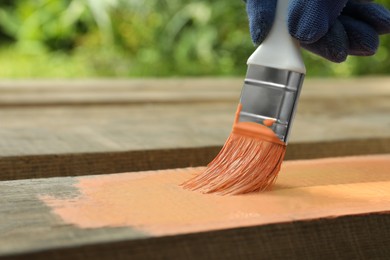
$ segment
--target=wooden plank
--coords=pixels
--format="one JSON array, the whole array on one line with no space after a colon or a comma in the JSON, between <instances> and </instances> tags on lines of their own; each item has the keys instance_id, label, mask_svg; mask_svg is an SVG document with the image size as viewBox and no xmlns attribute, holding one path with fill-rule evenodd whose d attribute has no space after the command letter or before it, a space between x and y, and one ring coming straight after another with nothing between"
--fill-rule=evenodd
<instances>
[{"instance_id":1,"label":"wooden plank","mask_svg":"<svg viewBox=\"0 0 390 260\"><path fill-rule=\"evenodd\" d=\"M206 103L183 105L150 105L97 107L37 108L6 109L0 110L0 116L2 123L0 130L0 156L53 154L139 150L181 148L187 148L222 145L225 141L230 132L236 104ZM328 102L315 102L308 104L302 103L295 120L290 143L299 142L344 140L349 139L384 138L390 137L388 129L390 122L390 100L378 100L374 99L356 104L351 102L328 105Z\"/></svg>"},{"instance_id":2,"label":"wooden plank","mask_svg":"<svg viewBox=\"0 0 390 260\"><path fill-rule=\"evenodd\" d=\"M211 146L207 147L184 148L168 149L158 149L139 151L105 152L89 153L53 154L0 157L0 180L12 180L34 178L56 177L61 176L74 176L104 174L116 172L124 172L179 168L201 166L207 165L217 154L221 150L221 146ZM381 154L390 153L390 138L374 138L372 139L338 140L334 141L316 142L294 143L289 144L285 158L286 160L307 159L341 156Z\"/></svg>"},{"instance_id":3,"label":"wooden plank","mask_svg":"<svg viewBox=\"0 0 390 260\"><path fill-rule=\"evenodd\" d=\"M42 106L75 105L112 105L125 104L178 102L179 103L202 102L227 101L231 102L237 99L242 81L238 79L222 79L216 80L215 79L187 79L181 80L169 79L165 79L120 80L67 80L55 81L51 80L27 81L18 81L0 82L0 107Z\"/></svg>"},{"instance_id":4,"label":"wooden plank","mask_svg":"<svg viewBox=\"0 0 390 260\"><path fill-rule=\"evenodd\" d=\"M202 169L192 168L152 172L126 173L106 175L11 181L0 182L1 205L0 210L0 256L11 259L27 258L32 259L53 259L76 258L112 259L130 257L134 259L154 258L161 259L183 258L188 259L210 258L233 259L241 258L290 259L336 258L349 259L383 259L390 254L390 233L384 228L390 224L390 154L384 155L293 161L285 162L274 190L263 193L235 196L205 195L184 190L177 185Z\"/></svg>"},{"instance_id":5,"label":"wooden plank","mask_svg":"<svg viewBox=\"0 0 390 260\"><path fill-rule=\"evenodd\" d=\"M0 81L0 116L1 120L0 137L0 179L12 179L106 173L118 171L131 171L205 165L215 154L223 144L229 134L241 86L241 79L158 79L153 80L142 80L48 81ZM365 78L363 79L337 80L314 79L306 81L291 137L287 157L292 159L389 152L388 146L390 118L390 91L388 87L390 78ZM179 159L168 162L179 155Z\"/></svg>"},{"instance_id":6,"label":"wooden plank","mask_svg":"<svg viewBox=\"0 0 390 260\"><path fill-rule=\"evenodd\" d=\"M177 102L181 103L198 102L212 102L216 101L237 102L243 82L243 78L186 78L182 79L139 79L125 80L121 79L69 80L2 80L0 84L0 107L37 106L80 105L111 105L120 104ZM333 79L329 78L319 79L306 79L302 94L302 99L311 99L315 97L328 98L342 97L342 99L371 96L375 95L381 97L390 95L390 77L343 79Z\"/></svg>"}]
</instances>

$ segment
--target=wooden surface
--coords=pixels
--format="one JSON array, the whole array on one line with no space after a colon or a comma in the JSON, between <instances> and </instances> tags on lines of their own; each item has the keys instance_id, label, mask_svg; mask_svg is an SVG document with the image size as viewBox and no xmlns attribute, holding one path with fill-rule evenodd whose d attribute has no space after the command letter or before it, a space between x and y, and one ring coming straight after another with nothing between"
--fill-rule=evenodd
<instances>
[{"instance_id":1,"label":"wooden surface","mask_svg":"<svg viewBox=\"0 0 390 260\"><path fill-rule=\"evenodd\" d=\"M228 79L99 80L79 81L0 81L0 116L1 120L0 137L0 179L12 179L104 173L205 165L217 153L229 134L243 79ZM325 156L365 154L390 152L390 87L390 78L365 78L344 80L309 79L305 81L286 159L309 158Z\"/></svg>"},{"instance_id":2,"label":"wooden surface","mask_svg":"<svg viewBox=\"0 0 390 260\"><path fill-rule=\"evenodd\" d=\"M390 255L390 234L384 227L390 226L387 186L389 182L388 166L376 173L366 171L342 178L331 178L337 171L301 183L297 177L304 178L304 174L282 178L277 189L268 195L292 202L291 213L285 212L286 221L266 221L258 219L249 226L234 224L210 230L186 230L169 237L167 232L157 234L128 222L120 225L110 225L98 219L97 226L87 227L60 214L61 209L80 209L84 217L92 216L105 216L104 209L116 204L109 200L103 208L94 209L76 203L86 197L80 185L84 181L102 181L111 179L141 176L142 173L114 174L110 173L189 167L205 165L215 156L229 134L243 79L158 79L152 80L0 81L0 257L12 259L69 259L157 258L166 259L179 258L264 259L309 258L362 259L371 257L383 259ZM364 78L343 80L306 80L286 157L287 160L368 154L390 154L390 78ZM294 216L304 208L299 202L311 204L310 195L327 198L326 211L310 219ZM341 194L346 211L335 216L329 213ZM125 191L122 201L127 207L138 200L132 199L130 191ZM154 190L161 189L160 185L153 189L143 188L144 198L156 198ZM178 179L165 178L167 186L176 189L176 182L185 176L185 169L183 176ZM110 185L104 189L108 198L121 187ZM77 176L98 174L98 176L45 178L56 176ZM119 216L123 215L122 211L109 210ZM262 205L255 198L251 198L255 205ZM170 206L160 201L159 208ZM170 203L172 208L181 204ZM354 171L365 167L355 167ZM218 209L211 204L210 209Z\"/></svg>"},{"instance_id":3,"label":"wooden surface","mask_svg":"<svg viewBox=\"0 0 390 260\"><path fill-rule=\"evenodd\" d=\"M98 174L117 172L136 171L166 169L179 168L192 166L202 166L206 165L214 158L221 148L220 146L203 147L168 149L156 149L141 151L105 152L91 153L85 153L30 155L4 157L0 159L0 180L7 180L50 177L59 176L74 176ZM376 138L374 139L363 139L331 141L299 143L295 143L289 144L285 160L300 159L319 158L335 156L374 154L390 153L390 139L382 138Z\"/></svg>"},{"instance_id":4,"label":"wooden surface","mask_svg":"<svg viewBox=\"0 0 390 260\"><path fill-rule=\"evenodd\" d=\"M0 256L11 259L25 258L32 259L83 259L87 258L100 259L126 258L137 259L151 258L156 259L199 259L199 257L221 259L253 258L260 259L319 259L383 259L390 254L390 234L386 228L390 223L390 154L373 156L299 161L289 161L284 164L275 188L268 192L237 196L204 195L184 190L177 185L200 170L200 168L76 177L68 177L0 182L0 220Z\"/></svg>"}]
</instances>

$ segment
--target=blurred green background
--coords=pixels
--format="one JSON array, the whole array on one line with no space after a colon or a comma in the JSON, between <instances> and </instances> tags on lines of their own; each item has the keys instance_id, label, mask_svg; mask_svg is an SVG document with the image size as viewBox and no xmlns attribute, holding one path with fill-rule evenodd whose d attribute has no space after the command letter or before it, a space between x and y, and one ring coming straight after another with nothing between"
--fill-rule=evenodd
<instances>
[{"instance_id":1,"label":"blurred green background","mask_svg":"<svg viewBox=\"0 0 390 260\"><path fill-rule=\"evenodd\" d=\"M1 0L0 7L0 78L75 78L98 77L159 77L182 76L244 76L246 68L246 60L254 49L249 36L244 3L239 0L230 1L222 0L195 1L185 0L52 0ZM380 74L390 74L390 36L381 36L381 44L376 55L372 57L351 57L343 64L334 64L304 51L304 56L309 76L340 77ZM390 0L376 1L390 8Z\"/></svg>"}]
</instances>

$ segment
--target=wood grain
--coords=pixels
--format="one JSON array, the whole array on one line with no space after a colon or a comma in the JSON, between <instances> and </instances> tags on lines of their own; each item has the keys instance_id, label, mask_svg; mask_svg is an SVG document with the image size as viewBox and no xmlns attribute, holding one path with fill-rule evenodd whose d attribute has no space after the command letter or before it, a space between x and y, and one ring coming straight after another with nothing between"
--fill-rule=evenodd
<instances>
[{"instance_id":1,"label":"wood grain","mask_svg":"<svg viewBox=\"0 0 390 260\"><path fill-rule=\"evenodd\" d=\"M107 105L149 103L174 103L209 102L237 102L243 82L243 78L184 78L182 79L134 79L130 80L112 79L64 80L1 80L0 85L0 107L42 106L75 105ZM338 79L325 78L321 79L306 79L302 94L303 99L316 97L329 98L334 98L338 96L342 99L348 99L352 97L359 97L363 98L374 95L381 97L390 95L388 87L390 83L390 77L376 77L372 78Z\"/></svg>"},{"instance_id":2,"label":"wood grain","mask_svg":"<svg viewBox=\"0 0 390 260\"><path fill-rule=\"evenodd\" d=\"M204 165L211 160L229 135L234 113L242 84L242 79L155 79L149 80L23 81L0 81L0 116L1 120L0 137L0 179L13 179L107 173L119 171L131 171ZM342 80L310 79L305 82L287 153L286 159L308 158L389 152L390 126L390 78L363 78Z\"/></svg>"},{"instance_id":3,"label":"wood grain","mask_svg":"<svg viewBox=\"0 0 390 260\"><path fill-rule=\"evenodd\" d=\"M235 218L235 224L224 219L216 223L231 223L218 229L188 230L170 235L143 229L131 222L120 225L99 225L87 228L62 216L57 209L79 206L80 212L91 213L91 209L76 203L85 196L80 186L83 180L110 180L130 175L134 178L144 173L105 174L115 172L130 172L204 165L214 157L228 136L243 79L213 79L92 80L56 81L50 80L0 81L0 259L122 259L126 258L137 259L240 259L330 259L386 259L390 254L390 234L384 227L390 226L388 164L374 174L370 171L358 172L365 167L355 167L351 175L336 176L338 171L311 178L309 173L285 174L276 188L267 196L287 202L280 205L291 205L284 213L285 219L256 220L247 227ZM303 159L353 155L390 153L390 78L365 78L361 79L310 79L305 82L286 159ZM326 200L322 213L311 218L302 218L303 203L307 205L317 204L319 196ZM145 198L157 198L152 191L161 188L159 184L152 190L148 187L141 188ZM166 188L185 177L186 169L179 178L162 178ZM120 188L113 181L104 190L108 198ZM122 202L131 209L132 192L125 190ZM104 217L104 209L116 203L109 200L107 206L97 208L99 213L91 216ZM240 204L262 204L254 197ZM161 201L159 207L182 205ZM345 211L331 214L337 205ZM216 204L208 206L212 210L219 209ZM385 155L385 164L390 163L389 155ZM130 185L136 181L125 181L122 185ZM286 167L300 162L288 161ZM126 216L125 211L119 210L117 214ZM82 177L54 177L86 175Z\"/></svg>"},{"instance_id":4,"label":"wood grain","mask_svg":"<svg viewBox=\"0 0 390 260\"><path fill-rule=\"evenodd\" d=\"M208 147L165 149L158 149L139 151L107 152L87 153L79 153L44 155L28 155L20 156L0 157L0 180L9 180L52 177L63 176L75 176L101 174L116 172L139 171L178 168L200 166L207 165L217 154L220 150L222 146L210 146ZM366 139L344 140L317 142L295 143L289 144L285 159L289 160L319 158L341 156L383 154L390 153L390 138L376 138L374 139Z\"/></svg>"},{"instance_id":5,"label":"wood grain","mask_svg":"<svg viewBox=\"0 0 390 260\"><path fill-rule=\"evenodd\" d=\"M71 258L80 259L88 257L99 259L127 258L136 259L163 259L182 258L191 259L208 258L225 259L248 258L283 259L334 258L365 259L369 258L384 259L389 255L390 234L385 227L390 224L390 159L390 155L322 159L286 162L275 189L266 193L227 197L200 194L183 190L176 185L198 170L198 168L135 173L77 177L70 177L0 182L0 196L2 204L0 211L0 241L0 256L11 259L27 258L32 259L60 259ZM161 210L148 207L157 203ZM155 215L154 211L160 211L161 215Z\"/></svg>"}]
</instances>

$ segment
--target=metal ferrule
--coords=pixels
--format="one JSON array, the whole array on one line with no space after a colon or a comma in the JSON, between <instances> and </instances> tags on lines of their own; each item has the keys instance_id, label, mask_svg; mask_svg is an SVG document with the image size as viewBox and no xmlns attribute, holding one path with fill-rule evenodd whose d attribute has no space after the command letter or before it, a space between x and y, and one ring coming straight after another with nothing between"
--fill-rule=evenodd
<instances>
[{"instance_id":1,"label":"metal ferrule","mask_svg":"<svg viewBox=\"0 0 390 260\"><path fill-rule=\"evenodd\" d=\"M249 65L244 85L242 90L240 102L243 106L239 116L239 122L255 122L263 125L263 120L270 119L275 120L274 124L270 127L275 133L281 141L287 143L299 96L304 77L304 74L291 71L283 70L255 65Z\"/></svg>"}]
</instances>

